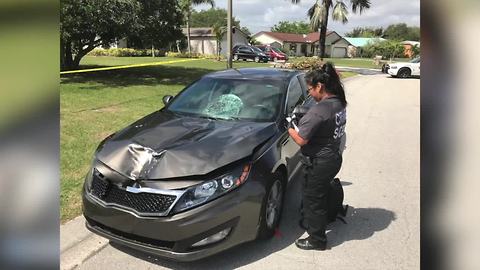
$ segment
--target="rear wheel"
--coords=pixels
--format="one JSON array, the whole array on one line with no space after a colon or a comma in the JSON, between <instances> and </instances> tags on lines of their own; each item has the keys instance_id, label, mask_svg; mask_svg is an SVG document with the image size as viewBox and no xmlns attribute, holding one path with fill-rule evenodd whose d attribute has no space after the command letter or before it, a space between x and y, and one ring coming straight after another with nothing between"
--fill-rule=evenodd
<instances>
[{"instance_id":1,"label":"rear wheel","mask_svg":"<svg viewBox=\"0 0 480 270\"><path fill-rule=\"evenodd\" d=\"M411 76L411 70L408 68L403 68L398 71L397 76L401 78L407 78Z\"/></svg>"},{"instance_id":2,"label":"rear wheel","mask_svg":"<svg viewBox=\"0 0 480 270\"><path fill-rule=\"evenodd\" d=\"M271 238L274 234L275 230L278 226L280 221L283 206L283 202L285 191L285 184L284 177L281 173L277 172L272 175L271 181L267 184L266 193L262 205L260 215L260 223L257 236L258 239L267 239Z\"/></svg>"}]
</instances>

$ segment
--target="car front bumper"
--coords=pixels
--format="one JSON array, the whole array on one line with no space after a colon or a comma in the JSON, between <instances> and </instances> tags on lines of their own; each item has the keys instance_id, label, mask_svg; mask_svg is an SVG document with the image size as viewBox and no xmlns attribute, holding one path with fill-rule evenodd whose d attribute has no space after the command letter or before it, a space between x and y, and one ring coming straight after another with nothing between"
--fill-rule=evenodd
<instances>
[{"instance_id":1,"label":"car front bumper","mask_svg":"<svg viewBox=\"0 0 480 270\"><path fill-rule=\"evenodd\" d=\"M396 69L389 68L387 71L388 74L394 76L396 76L398 72L398 68Z\"/></svg>"},{"instance_id":2,"label":"car front bumper","mask_svg":"<svg viewBox=\"0 0 480 270\"><path fill-rule=\"evenodd\" d=\"M187 211L173 215L162 217L141 217L127 211L114 207L106 207L99 204L84 188L83 197L83 209L87 228L93 232L123 245L159 256L178 261L194 261L217 253L244 242L254 240L257 234L261 204L264 193L264 189L259 182L247 181L243 186L211 202ZM223 240L200 247L192 247L192 245L227 228L231 228L230 232Z\"/></svg>"}]
</instances>

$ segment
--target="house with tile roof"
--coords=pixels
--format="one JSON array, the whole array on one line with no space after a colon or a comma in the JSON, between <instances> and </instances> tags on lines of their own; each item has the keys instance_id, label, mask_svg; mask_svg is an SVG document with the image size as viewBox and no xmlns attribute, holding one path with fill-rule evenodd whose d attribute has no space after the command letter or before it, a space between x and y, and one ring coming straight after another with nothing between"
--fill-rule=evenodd
<instances>
[{"instance_id":1,"label":"house with tile roof","mask_svg":"<svg viewBox=\"0 0 480 270\"><path fill-rule=\"evenodd\" d=\"M315 32L304 35L300 34L273 32L261 31L252 36L256 41L264 45L270 45L274 47L282 49L292 56L311 56L318 55L319 47L319 32ZM326 57L347 57L348 46L353 46L347 40L334 31L327 31L326 35L325 50Z\"/></svg>"}]
</instances>

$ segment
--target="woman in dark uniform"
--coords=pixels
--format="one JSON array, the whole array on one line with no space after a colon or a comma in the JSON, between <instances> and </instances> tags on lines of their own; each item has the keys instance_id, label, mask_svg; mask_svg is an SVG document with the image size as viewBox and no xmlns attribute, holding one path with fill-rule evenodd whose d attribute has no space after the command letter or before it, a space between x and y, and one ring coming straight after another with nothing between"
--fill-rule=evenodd
<instances>
[{"instance_id":1,"label":"woman in dark uniform","mask_svg":"<svg viewBox=\"0 0 480 270\"><path fill-rule=\"evenodd\" d=\"M308 72L305 77L310 95L316 102L301 119L298 126L298 133L294 128L289 128L288 132L295 142L301 146L301 152L306 158L305 179L303 195L303 210L305 223L309 236L304 239L299 239L295 241L296 246L302 249L326 250L327 240L325 232L327 223L327 193L329 184L339 171L342 163L340 144L345 132L346 116L346 107L347 103L343 86L335 69L331 63L327 62L321 69Z\"/></svg>"}]
</instances>

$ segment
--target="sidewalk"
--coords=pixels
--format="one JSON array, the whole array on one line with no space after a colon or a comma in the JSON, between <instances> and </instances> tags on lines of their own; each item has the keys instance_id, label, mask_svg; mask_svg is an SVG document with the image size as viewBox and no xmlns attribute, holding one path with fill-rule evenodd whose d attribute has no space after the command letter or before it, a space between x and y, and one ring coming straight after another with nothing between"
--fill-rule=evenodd
<instances>
[{"instance_id":1,"label":"sidewalk","mask_svg":"<svg viewBox=\"0 0 480 270\"><path fill-rule=\"evenodd\" d=\"M108 240L102 237L96 235L89 231L85 226L85 220L83 216L79 216L63 225L60 226L60 270L70 270L75 268L107 246Z\"/></svg>"}]
</instances>

